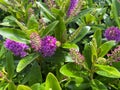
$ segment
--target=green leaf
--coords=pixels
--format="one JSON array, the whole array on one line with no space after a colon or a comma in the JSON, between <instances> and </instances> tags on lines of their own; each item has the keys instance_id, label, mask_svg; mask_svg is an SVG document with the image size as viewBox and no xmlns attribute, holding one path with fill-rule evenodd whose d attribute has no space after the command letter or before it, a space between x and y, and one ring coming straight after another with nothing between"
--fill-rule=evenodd
<instances>
[{"instance_id":1,"label":"green leaf","mask_svg":"<svg viewBox=\"0 0 120 90\"><path fill-rule=\"evenodd\" d=\"M90 85L90 83L76 83L75 81L72 81L67 83L69 85L65 86L67 87L67 90L91 90Z\"/></svg>"},{"instance_id":2,"label":"green leaf","mask_svg":"<svg viewBox=\"0 0 120 90\"><path fill-rule=\"evenodd\" d=\"M55 18L49 10L40 2L36 2L37 5L46 13L52 18L55 19Z\"/></svg>"},{"instance_id":3,"label":"green leaf","mask_svg":"<svg viewBox=\"0 0 120 90\"><path fill-rule=\"evenodd\" d=\"M19 27L23 30L27 30L27 27L22 24L22 23L17 20L15 20L15 21ZM33 24L32 23L32 25L33 25Z\"/></svg>"},{"instance_id":4,"label":"green leaf","mask_svg":"<svg viewBox=\"0 0 120 90\"><path fill-rule=\"evenodd\" d=\"M18 73L19 72L23 70L23 69L33 61L39 56L39 54L33 53L31 54L28 56L27 56L19 61L19 62L16 69Z\"/></svg>"},{"instance_id":5,"label":"green leaf","mask_svg":"<svg viewBox=\"0 0 120 90\"><path fill-rule=\"evenodd\" d=\"M6 54L6 67L9 79L13 79L12 78L14 74L14 71L15 69L13 56L11 52L9 50Z\"/></svg>"},{"instance_id":6,"label":"green leaf","mask_svg":"<svg viewBox=\"0 0 120 90\"><path fill-rule=\"evenodd\" d=\"M78 35L73 41L75 43L79 42L86 34L87 36L88 31L89 33L90 27L88 26L85 27L84 26Z\"/></svg>"},{"instance_id":7,"label":"green leaf","mask_svg":"<svg viewBox=\"0 0 120 90\"><path fill-rule=\"evenodd\" d=\"M88 0L88 6L91 7L93 6L93 0Z\"/></svg>"},{"instance_id":8,"label":"green leaf","mask_svg":"<svg viewBox=\"0 0 120 90\"><path fill-rule=\"evenodd\" d=\"M79 51L79 48L76 44L72 43L64 43L63 45L62 43L62 48L70 49L73 48Z\"/></svg>"},{"instance_id":9,"label":"green leaf","mask_svg":"<svg viewBox=\"0 0 120 90\"><path fill-rule=\"evenodd\" d=\"M6 16L3 20L3 23L0 23L4 26L7 26L18 27L15 21L18 20L16 18L11 15L10 16Z\"/></svg>"},{"instance_id":10,"label":"green leaf","mask_svg":"<svg viewBox=\"0 0 120 90\"><path fill-rule=\"evenodd\" d=\"M86 15L86 23L88 24L92 24L96 22L96 17L93 15L89 13Z\"/></svg>"},{"instance_id":11,"label":"green leaf","mask_svg":"<svg viewBox=\"0 0 120 90\"><path fill-rule=\"evenodd\" d=\"M36 61L33 65L29 74L30 74L29 85L31 85L38 82L41 83L42 83L42 76L40 67ZM36 76L37 76L37 77L36 78Z\"/></svg>"},{"instance_id":12,"label":"green leaf","mask_svg":"<svg viewBox=\"0 0 120 90\"><path fill-rule=\"evenodd\" d=\"M106 86L101 82L98 80L95 79L90 82L92 89L93 90L108 90Z\"/></svg>"},{"instance_id":13,"label":"green leaf","mask_svg":"<svg viewBox=\"0 0 120 90\"><path fill-rule=\"evenodd\" d=\"M9 39L20 42L26 43L30 42L29 41L26 34L19 30L14 29L10 28L0 28L0 34Z\"/></svg>"},{"instance_id":14,"label":"green leaf","mask_svg":"<svg viewBox=\"0 0 120 90\"><path fill-rule=\"evenodd\" d=\"M95 61L97 58L97 44L95 39L94 37L90 43L91 50L92 54L92 62L96 62Z\"/></svg>"},{"instance_id":15,"label":"green leaf","mask_svg":"<svg viewBox=\"0 0 120 90\"><path fill-rule=\"evenodd\" d=\"M42 83L42 76L40 67L36 61L35 61L30 69L29 73L27 74L22 82L22 84L24 84L28 82L29 84L30 85L31 85L35 83ZM36 78L36 76L37 76L37 77Z\"/></svg>"},{"instance_id":16,"label":"green leaf","mask_svg":"<svg viewBox=\"0 0 120 90\"><path fill-rule=\"evenodd\" d=\"M72 18L74 19L70 20L68 20L70 21L66 23L68 23L73 21L77 21L78 19L83 17L88 13L89 13L95 9L93 8L89 8L87 9L81 10L81 12L76 16ZM80 23L79 22L79 24L80 24Z\"/></svg>"},{"instance_id":17,"label":"green leaf","mask_svg":"<svg viewBox=\"0 0 120 90\"><path fill-rule=\"evenodd\" d=\"M12 82L10 82L8 86L8 90L16 90L16 87L14 83Z\"/></svg>"},{"instance_id":18,"label":"green leaf","mask_svg":"<svg viewBox=\"0 0 120 90\"><path fill-rule=\"evenodd\" d=\"M89 43L87 43L84 48L83 55L84 53L85 60L89 68L91 68L92 64L92 51L91 47Z\"/></svg>"},{"instance_id":19,"label":"green leaf","mask_svg":"<svg viewBox=\"0 0 120 90\"><path fill-rule=\"evenodd\" d=\"M120 6L120 2L117 1L119 0L112 0L112 7L111 5L112 9L111 8L112 12L112 13L116 22L120 29L120 27L119 14L120 7L118 6Z\"/></svg>"},{"instance_id":20,"label":"green leaf","mask_svg":"<svg viewBox=\"0 0 120 90\"><path fill-rule=\"evenodd\" d=\"M43 84L37 83L31 86L32 90L45 90L45 86L43 82Z\"/></svg>"},{"instance_id":21,"label":"green leaf","mask_svg":"<svg viewBox=\"0 0 120 90\"><path fill-rule=\"evenodd\" d=\"M100 75L103 76L111 78L120 78L120 72L115 68L111 66L105 65L103 65L95 64L96 71L95 72Z\"/></svg>"},{"instance_id":22,"label":"green leaf","mask_svg":"<svg viewBox=\"0 0 120 90\"><path fill-rule=\"evenodd\" d=\"M57 79L52 73L48 73L45 84L45 90L62 90Z\"/></svg>"},{"instance_id":23,"label":"green leaf","mask_svg":"<svg viewBox=\"0 0 120 90\"><path fill-rule=\"evenodd\" d=\"M69 63L65 65L60 68L60 73L61 73L66 76L71 77L77 78L81 78L80 75L81 75L80 71L81 69L79 68L82 68L78 65L74 63Z\"/></svg>"},{"instance_id":24,"label":"green leaf","mask_svg":"<svg viewBox=\"0 0 120 90\"><path fill-rule=\"evenodd\" d=\"M8 1L6 0L0 0L0 3L4 5L9 5Z\"/></svg>"},{"instance_id":25,"label":"green leaf","mask_svg":"<svg viewBox=\"0 0 120 90\"><path fill-rule=\"evenodd\" d=\"M65 22L64 21L63 17L58 16L57 19L59 22L56 27L55 32L55 36L57 39L58 40L62 42L64 39L64 37L63 36L66 30Z\"/></svg>"},{"instance_id":26,"label":"green leaf","mask_svg":"<svg viewBox=\"0 0 120 90\"><path fill-rule=\"evenodd\" d=\"M8 86L8 83L2 82L0 84L0 90L7 90Z\"/></svg>"},{"instance_id":27,"label":"green leaf","mask_svg":"<svg viewBox=\"0 0 120 90\"><path fill-rule=\"evenodd\" d=\"M46 62L54 63L55 64L59 64L65 62L66 58L67 60L66 56L71 57L67 55L69 54L68 53L64 51L59 48L56 52L52 57L47 57L44 59L48 61ZM57 59L57 63L56 61Z\"/></svg>"},{"instance_id":28,"label":"green leaf","mask_svg":"<svg viewBox=\"0 0 120 90\"><path fill-rule=\"evenodd\" d=\"M106 42L99 47L98 50L98 56L101 57L105 56L108 52L110 50L111 50L112 47L115 46L116 42L115 44L115 41L109 41L107 42Z\"/></svg>"},{"instance_id":29,"label":"green leaf","mask_svg":"<svg viewBox=\"0 0 120 90\"><path fill-rule=\"evenodd\" d=\"M55 30L55 28L59 21L55 21L53 22L47 26L47 28L41 32L43 34L40 36L44 36L47 35L51 32Z\"/></svg>"},{"instance_id":30,"label":"green leaf","mask_svg":"<svg viewBox=\"0 0 120 90\"><path fill-rule=\"evenodd\" d=\"M4 46L3 44L0 49L0 57L1 59L4 54L5 56L6 50Z\"/></svg>"},{"instance_id":31,"label":"green leaf","mask_svg":"<svg viewBox=\"0 0 120 90\"><path fill-rule=\"evenodd\" d=\"M24 85L19 85L17 88L17 90L33 90L29 87Z\"/></svg>"},{"instance_id":32,"label":"green leaf","mask_svg":"<svg viewBox=\"0 0 120 90\"><path fill-rule=\"evenodd\" d=\"M96 39L97 46L98 48L101 44L102 38L101 34L102 36L101 31L102 30L97 29L99 30L96 30L93 37Z\"/></svg>"},{"instance_id":33,"label":"green leaf","mask_svg":"<svg viewBox=\"0 0 120 90\"><path fill-rule=\"evenodd\" d=\"M75 38L76 40L76 38L79 34L83 27L83 24L80 24L79 28L77 29L68 37L70 39L68 41L70 42L74 40Z\"/></svg>"},{"instance_id":34,"label":"green leaf","mask_svg":"<svg viewBox=\"0 0 120 90\"><path fill-rule=\"evenodd\" d=\"M32 15L28 21L27 25L28 29L33 29L38 30L39 26L39 24L34 15Z\"/></svg>"}]
</instances>

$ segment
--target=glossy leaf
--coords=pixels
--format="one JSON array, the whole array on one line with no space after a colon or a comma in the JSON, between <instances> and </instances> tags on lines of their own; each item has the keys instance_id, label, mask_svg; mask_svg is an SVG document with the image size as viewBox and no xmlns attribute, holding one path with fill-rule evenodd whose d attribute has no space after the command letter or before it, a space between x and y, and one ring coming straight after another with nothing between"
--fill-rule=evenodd
<instances>
[{"instance_id":1,"label":"glossy leaf","mask_svg":"<svg viewBox=\"0 0 120 90\"><path fill-rule=\"evenodd\" d=\"M12 79L13 75L14 77L14 72L15 68L14 63L13 55L9 50L6 54L6 67L9 79Z\"/></svg>"},{"instance_id":2,"label":"glossy leaf","mask_svg":"<svg viewBox=\"0 0 120 90\"><path fill-rule=\"evenodd\" d=\"M120 72L114 67L106 65L101 65L97 64L95 65L96 71L96 73L103 76L111 78L120 78Z\"/></svg>"},{"instance_id":3,"label":"glossy leaf","mask_svg":"<svg viewBox=\"0 0 120 90\"><path fill-rule=\"evenodd\" d=\"M0 0L0 3L4 5L8 5L9 3L5 0Z\"/></svg>"},{"instance_id":4,"label":"glossy leaf","mask_svg":"<svg viewBox=\"0 0 120 90\"><path fill-rule=\"evenodd\" d=\"M17 88L17 90L33 90L29 87L24 85L19 85Z\"/></svg>"},{"instance_id":5,"label":"glossy leaf","mask_svg":"<svg viewBox=\"0 0 120 90\"><path fill-rule=\"evenodd\" d=\"M3 23L0 23L4 25L2 26L12 26L17 27L17 23L15 21L17 20L14 16L10 15L11 16L7 16L3 19Z\"/></svg>"},{"instance_id":6,"label":"glossy leaf","mask_svg":"<svg viewBox=\"0 0 120 90\"><path fill-rule=\"evenodd\" d=\"M96 30L93 37L96 39L97 46L98 48L101 44L102 39L102 35L101 30L97 29L99 30Z\"/></svg>"},{"instance_id":7,"label":"glossy leaf","mask_svg":"<svg viewBox=\"0 0 120 90\"><path fill-rule=\"evenodd\" d=\"M3 44L0 49L0 57L1 59L3 55L5 55L6 50Z\"/></svg>"},{"instance_id":8,"label":"glossy leaf","mask_svg":"<svg viewBox=\"0 0 120 90\"><path fill-rule=\"evenodd\" d=\"M29 85L31 85L35 83L42 83L42 76L40 67L37 62L34 62L34 63L29 74L30 76L29 81Z\"/></svg>"},{"instance_id":9,"label":"glossy leaf","mask_svg":"<svg viewBox=\"0 0 120 90\"><path fill-rule=\"evenodd\" d=\"M27 27L22 24L22 23L17 20L15 20L15 21L19 27L23 30L27 30Z\"/></svg>"},{"instance_id":10,"label":"glossy leaf","mask_svg":"<svg viewBox=\"0 0 120 90\"><path fill-rule=\"evenodd\" d=\"M95 79L90 82L91 84L92 90L108 90L106 86L101 82L98 80Z\"/></svg>"},{"instance_id":11,"label":"glossy leaf","mask_svg":"<svg viewBox=\"0 0 120 90\"><path fill-rule=\"evenodd\" d=\"M47 26L47 28L41 32L43 34L40 36L44 36L47 35L51 32L55 30L55 28L57 25L59 21L55 21L53 22Z\"/></svg>"},{"instance_id":12,"label":"glossy leaf","mask_svg":"<svg viewBox=\"0 0 120 90\"><path fill-rule=\"evenodd\" d=\"M65 23L63 18L59 16L58 15L57 19L59 22L56 27L55 30L55 36L57 39L58 40L62 42L63 42L64 39L63 34L65 33L66 29Z\"/></svg>"},{"instance_id":13,"label":"glossy leaf","mask_svg":"<svg viewBox=\"0 0 120 90\"><path fill-rule=\"evenodd\" d=\"M11 39L12 40L18 41L19 42L28 43L29 41L26 34L19 30L14 29L10 28L0 28L0 34L7 38Z\"/></svg>"},{"instance_id":14,"label":"glossy leaf","mask_svg":"<svg viewBox=\"0 0 120 90\"><path fill-rule=\"evenodd\" d=\"M42 8L43 11L48 14L51 18L55 19L55 18L49 10L40 2L36 2L39 7Z\"/></svg>"},{"instance_id":15,"label":"glossy leaf","mask_svg":"<svg viewBox=\"0 0 120 90\"><path fill-rule=\"evenodd\" d=\"M81 24L78 29L77 29L69 36L69 40L68 41L70 42L74 40L75 38L76 40L76 38L79 34L83 27L83 24Z\"/></svg>"},{"instance_id":16,"label":"glossy leaf","mask_svg":"<svg viewBox=\"0 0 120 90\"><path fill-rule=\"evenodd\" d=\"M73 48L79 51L79 48L76 44L72 43L64 43L62 46L62 48L70 49Z\"/></svg>"},{"instance_id":17,"label":"glossy leaf","mask_svg":"<svg viewBox=\"0 0 120 90\"><path fill-rule=\"evenodd\" d=\"M16 90L16 87L14 83L12 82L10 82L8 86L8 90Z\"/></svg>"},{"instance_id":18,"label":"glossy leaf","mask_svg":"<svg viewBox=\"0 0 120 90\"><path fill-rule=\"evenodd\" d=\"M29 85L33 85L35 83L42 83L42 76L40 67L36 61L35 61L31 67L30 70L24 78L22 82L22 84L24 84L28 82Z\"/></svg>"},{"instance_id":19,"label":"glossy leaf","mask_svg":"<svg viewBox=\"0 0 120 90\"><path fill-rule=\"evenodd\" d=\"M84 27L83 27L81 31L78 35L73 41L75 43L79 42L86 34L87 36L88 31L89 33L90 27L88 26Z\"/></svg>"},{"instance_id":20,"label":"glossy leaf","mask_svg":"<svg viewBox=\"0 0 120 90\"><path fill-rule=\"evenodd\" d=\"M97 58L97 44L95 39L93 38L91 42L90 43L91 50L92 54L92 62L94 63Z\"/></svg>"},{"instance_id":21,"label":"glossy leaf","mask_svg":"<svg viewBox=\"0 0 120 90\"><path fill-rule=\"evenodd\" d=\"M38 54L33 53L31 54L30 55L25 57L20 60L18 64L16 69L18 73L19 72L23 70L23 69L33 61L40 55Z\"/></svg>"},{"instance_id":22,"label":"glossy leaf","mask_svg":"<svg viewBox=\"0 0 120 90\"><path fill-rule=\"evenodd\" d=\"M98 56L101 57L105 56L108 52L108 50L109 52L114 45L115 47L116 42L115 44L115 41L109 41L107 42L106 42L99 47L98 50Z\"/></svg>"},{"instance_id":23,"label":"glossy leaf","mask_svg":"<svg viewBox=\"0 0 120 90\"><path fill-rule=\"evenodd\" d=\"M33 29L38 30L39 26L39 24L34 15L31 15L30 19L28 20L27 25L28 29Z\"/></svg>"},{"instance_id":24,"label":"glossy leaf","mask_svg":"<svg viewBox=\"0 0 120 90\"><path fill-rule=\"evenodd\" d=\"M112 9L112 12L115 20L118 26L120 27L119 14L119 8L120 10L119 6L120 6L119 0L112 0L112 7L111 5Z\"/></svg>"},{"instance_id":25,"label":"glossy leaf","mask_svg":"<svg viewBox=\"0 0 120 90\"><path fill-rule=\"evenodd\" d=\"M45 90L51 90L49 89L54 90L62 90L57 79L52 73L48 73L45 84Z\"/></svg>"},{"instance_id":26,"label":"glossy leaf","mask_svg":"<svg viewBox=\"0 0 120 90\"><path fill-rule=\"evenodd\" d=\"M84 48L83 55L84 53L85 60L89 68L91 68L92 64L92 51L91 47L89 43L87 43Z\"/></svg>"},{"instance_id":27,"label":"glossy leaf","mask_svg":"<svg viewBox=\"0 0 120 90\"><path fill-rule=\"evenodd\" d=\"M69 63L65 65L60 68L60 72L64 75L70 77L79 78L77 77L81 78L80 75L81 73L80 72L81 68L80 70L81 67L78 65L73 63Z\"/></svg>"},{"instance_id":28,"label":"glossy leaf","mask_svg":"<svg viewBox=\"0 0 120 90\"><path fill-rule=\"evenodd\" d=\"M32 90L45 90L45 86L43 82L43 84L37 83L31 86Z\"/></svg>"}]
</instances>

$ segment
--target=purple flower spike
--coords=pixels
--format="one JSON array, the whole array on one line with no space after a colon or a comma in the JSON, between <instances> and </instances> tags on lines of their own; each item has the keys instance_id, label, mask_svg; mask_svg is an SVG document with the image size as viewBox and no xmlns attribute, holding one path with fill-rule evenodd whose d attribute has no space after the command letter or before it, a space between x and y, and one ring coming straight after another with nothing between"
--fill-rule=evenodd
<instances>
[{"instance_id":1,"label":"purple flower spike","mask_svg":"<svg viewBox=\"0 0 120 90\"><path fill-rule=\"evenodd\" d=\"M56 38L55 38L52 36L47 36L42 39L41 50L40 51L44 57L49 57L53 55L56 50L56 40L57 42Z\"/></svg>"},{"instance_id":2,"label":"purple flower spike","mask_svg":"<svg viewBox=\"0 0 120 90\"><path fill-rule=\"evenodd\" d=\"M120 40L120 31L118 27L113 27L115 26L111 27L105 30L104 36L108 39L106 40L116 40L114 41L119 42Z\"/></svg>"},{"instance_id":3,"label":"purple flower spike","mask_svg":"<svg viewBox=\"0 0 120 90\"><path fill-rule=\"evenodd\" d=\"M38 33L36 32L35 32L31 34L30 37L31 42L31 46L34 50L35 51L39 51L41 48L41 39Z\"/></svg>"},{"instance_id":4,"label":"purple flower spike","mask_svg":"<svg viewBox=\"0 0 120 90\"><path fill-rule=\"evenodd\" d=\"M119 62L120 60L120 46L117 47L113 50L112 50L110 54L107 54L108 60L109 63L112 64L112 62Z\"/></svg>"},{"instance_id":5,"label":"purple flower spike","mask_svg":"<svg viewBox=\"0 0 120 90\"><path fill-rule=\"evenodd\" d=\"M29 48L29 46L23 43L18 42L8 39L7 38L4 44L7 49L13 52L15 56L25 57L27 54L28 53L24 50L28 50Z\"/></svg>"},{"instance_id":6,"label":"purple flower spike","mask_svg":"<svg viewBox=\"0 0 120 90\"><path fill-rule=\"evenodd\" d=\"M74 14L74 11L77 6L79 2L79 0L70 0L70 4L67 14L68 18L73 12Z\"/></svg>"},{"instance_id":7,"label":"purple flower spike","mask_svg":"<svg viewBox=\"0 0 120 90\"><path fill-rule=\"evenodd\" d=\"M70 48L70 54L72 58L76 64L82 64L83 63L85 59L83 55L77 50L72 48L71 50Z\"/></svg>"}]
</instances>

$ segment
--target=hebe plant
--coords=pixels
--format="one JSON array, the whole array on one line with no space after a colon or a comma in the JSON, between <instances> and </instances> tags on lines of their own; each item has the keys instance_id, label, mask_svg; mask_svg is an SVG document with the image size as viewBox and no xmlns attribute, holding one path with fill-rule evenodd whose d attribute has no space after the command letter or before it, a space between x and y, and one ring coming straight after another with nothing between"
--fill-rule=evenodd
<instances>
[{"instance_id":1,"label":"hebe plant","mask_svg":"<svg viewBox=\"0 0 120 90\"><path fill-rule=\"evenodd\" d=\"M0 90L120 90L119 81L120 75L119 68L119 43L120 39L119 32L120 25L119 18L119 9L120 2L117 0L42 0L0 0L0 8L10 14L5 16L0 24L0 35L2 35L0 41Z\"/></svg>"}]
</instances>

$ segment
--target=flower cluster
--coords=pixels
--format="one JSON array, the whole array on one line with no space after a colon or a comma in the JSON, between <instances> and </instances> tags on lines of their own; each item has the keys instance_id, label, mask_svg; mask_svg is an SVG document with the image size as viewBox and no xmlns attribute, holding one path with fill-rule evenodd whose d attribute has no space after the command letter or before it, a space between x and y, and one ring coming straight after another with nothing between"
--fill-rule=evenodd
<instances>
[{"instance_id":1,"label":"flower cluster","mask_svg":"<svg viewBox=\"0 0 120 90\"><path fill-rule=\"evenodd\" d=\"M110 28L106 29L104 35L107 39L108 40L116 40L114 41L119 42L120 40L120 29L116 27L108 27Z\"/></svg>"},{"instance_id":2,"label":"flower cluster","mask_svg":"<svg viewBox=\"0 0 120 90\"><path fill-rule=\"evenodd\" d=\"M116 62L120 61L120 46L119 46L116 48L112 51L111 50L111 54L107 54L108 58L108 62L113 63L111 62Z\"/></svg>"},{"instance_id":3,"label":"flower cluster","mask_svg":"<svg viewBox=\"0 0 120 90\"><path fill-rule=\"evenodd\" d=\"M4 43L6 48L10 50L14 53L14 55L22 57L25 57L27 54L26 50L30 49L28 48L30 47L26 45L26 44L18 42L8 39L6 39L5 43Z\"/></svg>"},{"instance_id":4,"label":"flower cluster","mask_svg":"<svg viewBox=\"0 0 120 90\"><path fill-rule=\"evenodd\" d=\"M47 5L49 8L57 7L56 6L55 0L44 0L44 1Z\"/></svg>"},{"instance_id":5,"label":"flower cluster","mask_svg":"<svg viewBox=\"0 0 120 90\"><path fill-rule=\"evenodd\" d=\"M76 15L79 13L82 5L82 1L81 3L82 0L70 0L70 4L67 14L68 17Z\"/></svg>"},{"instance_id":6,"label":"flower cluster","mask_svg":"<svg viewBox=\"0 0 120 90\"><path fill-rule=\"evenodd\" d=\"M52 36L47 36L42 39L40 37L38 33L32 33L30 36L31 42L31 46L34 50L35 51L41 52L40 53L44 56L42 57L47 57L52 56L55 52L57 47L56 44L57 41L56 38L55 38ZM30 47L26 45L26 44L18 42L8 39L7 38L4 44L6 48L13 52L15 56L25 57L27 54L26 50L30 49L28 48Z\"/></svg>"},{"instance_id":7,"label":"flower cluster","mask_svg":"<svg viewBox=\"0 0 120 90\"><path fill-rule=\"evenodd\" d=\"M70 49L70 54L72 58L76 64L82 64L80 63L84 62L84 57L78 50L74 49Z\"/></svg>"},{"instance_id":8,"label":"flower cluster","mask_svg":"<svg viewBox=\"0 0 120 90\"><path fill-rule=\"evenodd\" d=\"M30 37L31 42L31 46L34 50L35 51L39 51L41 48L41 39L38 33L36 32L35 32L31 34Z\"/></svg>"},{"instance_id":9,"label":"flower cluster","mask_svg":"<svg viewBox=\"0 0 120 90\"><path fill-rule=\"evenodd\" d=\"M41 47L40 51L44 57L51 56L53 55L56 50L57 45L56 47L56 40L57 42L56 38L55 38L52 36L47 36L42 39Z\"/></svg>"}]
</instances>

